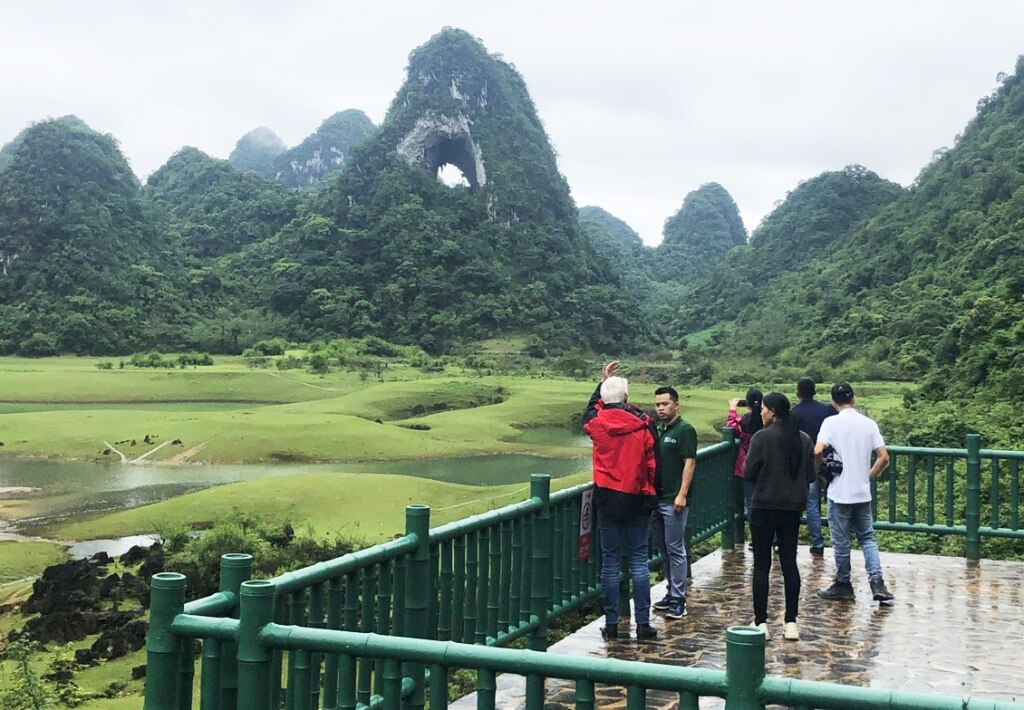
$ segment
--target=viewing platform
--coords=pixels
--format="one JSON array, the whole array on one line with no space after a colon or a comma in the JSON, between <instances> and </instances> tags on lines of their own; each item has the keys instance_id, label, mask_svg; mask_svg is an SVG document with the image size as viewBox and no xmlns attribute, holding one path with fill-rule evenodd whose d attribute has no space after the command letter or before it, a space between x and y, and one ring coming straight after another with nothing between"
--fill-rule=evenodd
<instances>
[{"instance_id":1,"label":"viewing platform","mask_svg":"<svg viewBox=\"0 0 1024 710\"><path fill-rule=\"evenodd\" d=\"M853 581L857 598L854 602L829 602L814 594L831 583L835 570L830 547L823 558L811 557L806 546L799 548L798 563L802 580L799 642L782 639L783 583L776 556L773 561L769 607L769 640L766 647L766 670L769 675L859 686L1017 702L1024 701L1024 589L1024 563L987 560L968 562L964 558L880 553L887 583L896 598L894 606L881 606L871 599L860 551L852 551ZM549 647L548 653L618 659L720 670L726 669L726 627L752 623L751 580L753 553L747 548L715 551L693 564L693 582L688 591L688 615L674 622L655 612L651 619L660 636L653 642L637 643L632 622L620 621L620 632L629 639L606 643L600 637L601 618ZM496 707L512 710L525 707L525 685L521 677L509 674L498 676ZM575 690L572 683L549 678L545 708L575 708ZM626 708L622 687L598 686L597 708ZM647 693L647 708L678 708L678 694L652 690ZM724 699L703 697L699 708L724 708ZM451 708L477 708L473 694L451 704ZM664 582L652 589L652 601L665 594Z\"/></svg>"}]
</instances>

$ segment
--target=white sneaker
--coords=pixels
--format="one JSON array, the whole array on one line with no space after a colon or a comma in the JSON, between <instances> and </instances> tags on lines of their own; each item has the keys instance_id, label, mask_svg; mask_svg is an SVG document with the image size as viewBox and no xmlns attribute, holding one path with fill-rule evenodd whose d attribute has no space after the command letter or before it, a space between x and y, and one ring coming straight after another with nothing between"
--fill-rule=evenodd
<instances>
[{"instance_id":1,"label":"white sneaker","mask_svg":"<svg viewBox=\"0 0 1024 710\"><path fill-rule=\"evenodd\" d=\"M784 628L784 639L794 641L800 639L799 628L796 622L786 622Z\"/></svg>"},{"instance_id":2,"label":"white sneaker","mask_svg":"<svg viewBox=\"0 0 1024 710\"><path fill-rule=\"evenodd\" d=\"M756 627L764 632L766 642L770 639L770 635L767 623L761 623L756 625Z\"/></svg>"}]
</instances>

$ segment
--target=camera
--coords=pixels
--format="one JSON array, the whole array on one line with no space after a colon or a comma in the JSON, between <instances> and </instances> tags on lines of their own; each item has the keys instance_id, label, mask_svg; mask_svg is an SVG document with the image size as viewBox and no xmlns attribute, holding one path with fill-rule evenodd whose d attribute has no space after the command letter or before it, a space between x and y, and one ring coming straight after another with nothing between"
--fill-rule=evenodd
<instances>
[{"instance_id":1,"label":"camera","mask_svg":"<svg viewBox=\"0 0 1024 710\"><path fill-rule=\"evenodd\" d=\"M737 406L740 407L748 407L748 402L744 399L742 399L738 401Z\"/></svg>"}]
</instances>

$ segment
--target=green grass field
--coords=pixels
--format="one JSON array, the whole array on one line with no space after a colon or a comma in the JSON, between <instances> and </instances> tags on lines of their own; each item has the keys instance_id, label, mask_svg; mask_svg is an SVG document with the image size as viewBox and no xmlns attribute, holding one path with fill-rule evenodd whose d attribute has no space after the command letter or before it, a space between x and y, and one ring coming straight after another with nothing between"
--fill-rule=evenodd
<instances>
[{"instance_id":1,"label":"green grass field","mask_svg":"<svg viewBox=\"0 0 1024 710\"><path fill-rule=\"evenodd\" d=\"M106 444L158 434L158 442L180 439L183 445L166 446L148 457L152 461L244 463L274 461L366 461L530 451L555 456L576 455L564 447L517 442L523 429L541 426L568 426L588 398L594 384L571 380L494 377L425 376L409 368L388 368L389 381L365 383L352 373L334 373L324 378L300 371L250 370L243 362L229 360L213 367L182 370L96 370L94 360L85 358L21 359L0 357L0 372L6 389L1 403L3 456L103 460ZM698 390L683 392L684 412L706 440L715 440L730 391ZM653 386L634 385L634 401L650 405ZM115 446L131 459L148 450L140 444L130 450ZM430 427L427 431L409 429L409 424Z\"/></svg>"}]
</instances>

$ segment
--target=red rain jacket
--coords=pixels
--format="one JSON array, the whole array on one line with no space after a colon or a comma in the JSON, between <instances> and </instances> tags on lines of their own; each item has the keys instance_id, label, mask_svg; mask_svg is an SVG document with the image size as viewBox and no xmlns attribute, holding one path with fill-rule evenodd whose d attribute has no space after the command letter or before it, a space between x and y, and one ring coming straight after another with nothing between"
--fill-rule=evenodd
<instances>
[{"instance_id":1,"label":"red rain jacket","mask_svg":"<svg viewBox=\"0 0 1024 710\"><path fill-rule=\"evenodd\" d=\"M650 431L650 419L643 414L620 406L605 406L599 400L596 404L596 415L586 421L583 428L592 440L593 479L599 496L597 507L606 510L621 519L629 519L649 512L649 503L656 496L655 477L656 468L655 441Z\"/></svg>"}]
</instances>

